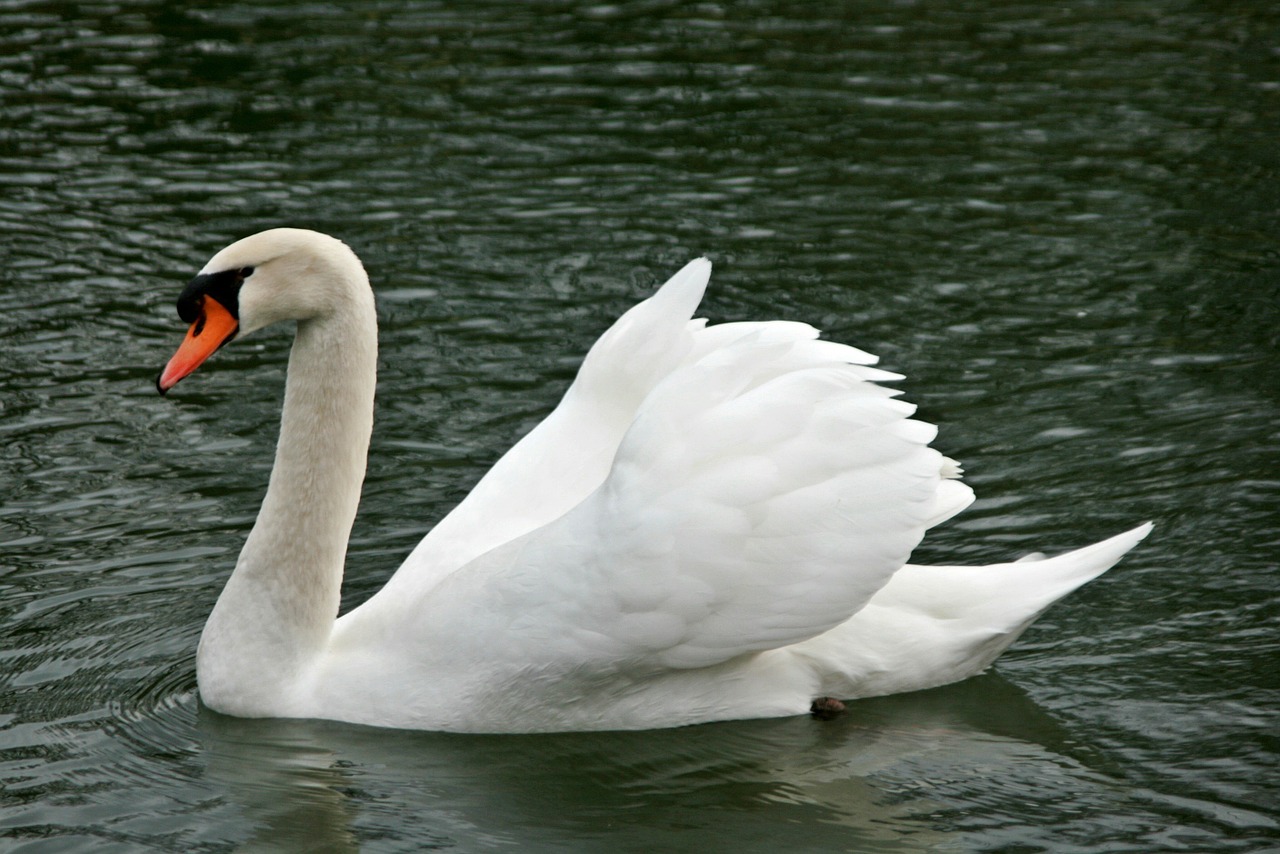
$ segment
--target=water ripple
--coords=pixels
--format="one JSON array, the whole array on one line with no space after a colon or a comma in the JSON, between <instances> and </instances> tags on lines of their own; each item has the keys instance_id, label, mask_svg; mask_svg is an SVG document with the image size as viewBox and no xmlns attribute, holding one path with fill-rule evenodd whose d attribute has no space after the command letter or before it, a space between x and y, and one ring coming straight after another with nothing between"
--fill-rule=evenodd
<instances>
[{"instance_id":1,"label":"water ripple","mask_svg":"<svg viewBox=\"0 0 1280 854\"><path fill-rule=\"evenodd\" d=\"M0 663L0 834L65 850L225 850L244 845L374 847L722 849L1265 850L1276 842L1275 657L1280 312L1273 12L1232 3L1211 12L1162 0L1050 9L1041 4L553 4L198 5L130 0L112 4L11 3L0 9L0 382ZM704 313L716 319L801 318L883 356L979 492L979 503L924 544L919 559L982 561L1076 546L1152 517L1159 527L1135 557L1048 613L987 678L927 695L870 702L834 727L803 721L748 723L656 734L470 740L295 722L231 722L198 707L192 657L200 628L251 522L270 468L287 338L264 334L227 351L177 399L159 400L151 383L182 332L171 303L180 285L226 240L281 222L336 232L361 251L379 294L383 360L366 499L354 533L344 607L364 599L505 447L547 411L606 322L691 257L710 252L718 268Z\"/></svg>"}]
</instances>

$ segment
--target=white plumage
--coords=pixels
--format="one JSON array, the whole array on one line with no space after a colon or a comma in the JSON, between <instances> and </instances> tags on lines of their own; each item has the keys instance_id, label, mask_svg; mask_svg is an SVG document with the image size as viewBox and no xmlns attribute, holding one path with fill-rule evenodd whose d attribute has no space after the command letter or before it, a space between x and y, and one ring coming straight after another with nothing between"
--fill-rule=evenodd
<instances>
[{"instance_id":1,"label":"white plumage","mask_svg":"<svg viewBox=\"0 0 1280 854\"><path fill-rule=\"evenodd\" d=\"M489 732L661 727L724 719L801 714L820 696L852 698L937 686L979 673L1051 603L1112 565L1150 530L1149 525L1059 558L983 567L918 567L905 564L926 530L973 501L956 464L928 446L937 431L877 381L900 378L872 367L874 356L824 340L808 325L782 321L712 325L692 318L708 280L710 263L696 260L615 323L594 345L557 409L499 460L465 500L429 533L379 593L335 622L346 542L355 513L370 436L377 324L367 279L355 255L341 242L313 232L279 228L244 239L218 253L184 295L188 312L201 311L181 349L159 382L166 391L217 348L198 340L213 303L234 303L232 337L284 318L298 319L275 465L262 511L202 636L197 673L204 702L231 715L328 718L383 726Z\"/></svg>"}]
</instances>

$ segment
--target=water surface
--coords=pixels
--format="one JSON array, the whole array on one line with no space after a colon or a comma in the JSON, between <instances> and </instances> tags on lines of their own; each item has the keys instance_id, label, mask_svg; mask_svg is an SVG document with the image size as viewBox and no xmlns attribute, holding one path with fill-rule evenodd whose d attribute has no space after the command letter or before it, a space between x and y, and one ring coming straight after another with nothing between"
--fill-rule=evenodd
<instances>
[{"instance_id":1,"label":"water surface","mask_svg":"<svg viewBox=\"0 0 1280 854\"><path fill-rule=\"evenodd\" d=\"M0 4L0 484L0 848L18 851L424 850L1258 851L1280 846L1277 746L1280 446L1280 16L1263 4L1138 0L1126 4L760 3L203 4L150 2ZM979 562L1074 547L1153 518L1158 530L1123 565L1051 610L986 676L937 691L857 703L843 719L740 722L655 733L466 738L305 722L236 722L200 708L194 692L194 643L256 511L271 461L289 335L282 330L238 343L164 400L151 383L183 332L171 305L182 284L225 242L274 224L317 228L345 238L365 259L379 299L382 357L370 473L350 555L344 606L362 602L500 453L550 409L595 335L689 258L707 253L717 265L704 313L713 319L798 318L884 357L979 493L978 504L926 540L919 561Z\"/></svg>"}]
</instances>

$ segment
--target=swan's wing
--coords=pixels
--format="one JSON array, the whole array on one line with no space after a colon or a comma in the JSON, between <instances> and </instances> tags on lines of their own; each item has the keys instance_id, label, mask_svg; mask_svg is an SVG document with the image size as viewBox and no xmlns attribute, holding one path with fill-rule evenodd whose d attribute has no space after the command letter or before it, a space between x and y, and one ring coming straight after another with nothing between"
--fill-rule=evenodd
<instances>
[{"instance_id":1,"label":"swan's wing","mask_svg":"<svg viewBox=\"0 0 1280 854\"><path fill-rule=\"evenodd\" d=\"M500 459L461 502L424 537L392 578L369 603L418 597L465 563L559 517L585 499L607 477L617 451L640 406L658 384L680 366L689 365L750 335L760 344L811 341L813 359L825 348L840 348L823 357L870 366L878 358L852 347L814 342L819 332L807 324L781 321L729 323L708 327L705 321L691 319L705 291L712 265L705 259L695 259L674 275L655 294L624 313L593 345L559 405Z\"/></svg>"},{"instance_id":2,"label":"swan's wing","mask_svg":"<svg viewBox=\"0 0 1280 854\"><path fill-rule=\"evenodd\" d=\"M929 525L956 512L973 499L967 487L945 477L955 465L928 447L936 428L909 418L914 409L871 380L893 375L848 362L860 353L841 345L810 340L771 340L771 330L759 329L729 339L671 372L642 403L604 482L569 513L480 557L442 581L422 605L436 643L450 648L447 657L465 661L501 661L527 672L590 674L704 666L811 638L849 619L901 567Z\"/></svg>"}]
</instances>

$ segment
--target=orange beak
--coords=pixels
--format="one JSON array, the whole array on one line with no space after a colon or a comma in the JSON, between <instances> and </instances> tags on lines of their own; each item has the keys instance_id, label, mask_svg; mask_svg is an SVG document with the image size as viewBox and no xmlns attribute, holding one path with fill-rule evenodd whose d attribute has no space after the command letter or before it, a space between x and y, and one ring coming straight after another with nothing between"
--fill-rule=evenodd
<instances>
[{"instance_id":1,"label":"orange beak","mask_svg":"<svg viewBox=\"0 0 1280 854\"><path fill-rule=\"evenodd\" d=\"M184 378L193 372L218 349L232 338L238 330L238 321L222 304L212 297L204 296L201 300L198 316L189 329L183 342L169 361L157 380L157 387L160 393L164 394Z\"/></svg>"}]
</instances>

